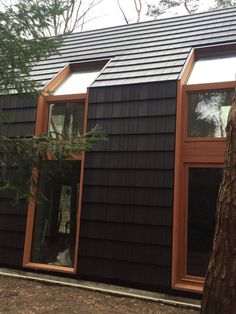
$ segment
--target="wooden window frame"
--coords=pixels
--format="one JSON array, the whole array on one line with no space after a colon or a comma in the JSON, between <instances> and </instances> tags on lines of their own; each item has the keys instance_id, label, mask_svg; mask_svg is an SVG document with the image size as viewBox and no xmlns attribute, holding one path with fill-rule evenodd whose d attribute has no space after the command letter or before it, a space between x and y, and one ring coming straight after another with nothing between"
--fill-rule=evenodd
<instances>
[{"instance_id":1,"label":"wooden window frame","mask_svg":"<svg viewBox=\"0 0 236 314\"><path fill-rule=\"evenodd\" d=\"M187 202L188 198L188 181L188 170L190 166L206 168L223 167L225 147L225 138L187 137L188 101L188 92L194 92L231 89L235 89L235 82L226 82L203 84L185 85L190 74L194 64L200 54L202 57L202 52L197 51L192 51L187 61L177 85L177 101L176 124L176 137L175 160L174 195L173 222L173 237L172 241L173 245L172 254L172 288L191 292L202 293L205 279L204 277L191 276L187 274L187 238L188 206ZM206 52L210 53L216 49L209 48ZM225 48L220 47L222 51L225 52Z\"/></svg>"},{"instance_id":2,"label":"wooden window frame","mask_svg":"<svg viewBox=\"0 0 236 314\"><path fill-rule=\"evenodd\" d=\"M178 247L179 258L178 263L178 278L175 284L175 289L187 290L194 292L201 292L204 284L204 277L196 276L191 275L187 274L187 251L188 229L188 193L187 193L189 186L189 168L222 168L224 163L212 162L214 163L200 162L187 162L182 164L182 173L180 185L180 198L179 207L180 209L178 215L178 226L179 232L178 236L179 240Z\"/></svg>"},{"instance_id":3,"label":"wooden window frame","mask_svg":"<svg viewBox=\"0 0 236 314\"><path fill-rule=\"evenodd\" d=\"M34 269L44 270L56 272L75 274L77 272L79 239L80 221L82 201L83 185L84 169L85 154L84 152L72 156L70 160L81 160L80 182L78 203L77 212L77 221L75 245L75 251L73 263L73 267L69 267L31 262L31 254L33 235L34 224L36 209L36 205L34 200L30 200L28 206L27 221L25 238L23 260L23 267ZM35 137L47 133L48 127L48 116L50 103L58 103L66 101L84 101L85 105L84 116L84 123L83 132L85 133L87 129L88 103L88 93L52 96L48 92L56 89L59 84L70 74L73 69L69 64L50 82L46 86L41 94L38 98L38 102L36 120ZM38 174L35 170L32 174L37 180Z\"/></svg>"}]
</instances>

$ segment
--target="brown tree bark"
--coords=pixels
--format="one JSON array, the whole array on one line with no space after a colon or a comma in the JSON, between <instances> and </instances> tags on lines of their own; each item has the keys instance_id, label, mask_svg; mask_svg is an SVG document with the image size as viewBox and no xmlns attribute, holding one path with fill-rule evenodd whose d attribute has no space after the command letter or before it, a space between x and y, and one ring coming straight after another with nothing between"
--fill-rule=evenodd
<instances>
[{"instance_id":1,"label":"brown tree bark","mask_svg":"<svg viewBox=\"0 0 236 314\"><path fill-rule=\"evenodd\" d=\"M208 268L204 290L201 310L201 314L236 314L236 99L235 96L229 114L226 132L226 147L223 177L218 196L217 205L217 215L216 228L214 237L213 250Z\"/></svg>"}]
</instances>

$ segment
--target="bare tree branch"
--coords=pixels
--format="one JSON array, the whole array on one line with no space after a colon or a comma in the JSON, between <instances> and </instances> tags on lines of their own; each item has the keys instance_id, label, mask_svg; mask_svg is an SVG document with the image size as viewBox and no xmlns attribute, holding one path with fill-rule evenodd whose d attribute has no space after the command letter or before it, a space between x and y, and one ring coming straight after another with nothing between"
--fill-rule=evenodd
<instances>
[{"instance_id":1,"label":"bare tree branch","mask_svg":"<svg viewBox=\"0 0 236 314\"><path fill-rule=\"evenodd\" d=\"M46 0L47 4L49 8L47 15L44 19L47 19L47 27L44 28L43 33L44 36L50 36L68 33L72 32L76 30L82 30L85 24L92 20L89 15L92 10L104 0ZM26 0L32 3L36 3L40 0ZM0 0L0 3L4 3L4 1ZM22 0L14 0L19 2ZM12 1L10 0L4 0L7 1Z\"/></svg>"},{"instance_id":2,"label":"bare tree branch","mask_svg":"<svg viewBox=\"0 0 236 314\"><path fill-rule=\"evenodd\" d=\"M77 11L75 15L74 14L74 19L70 19L72 20L71 21L71 25L70 29L73 31L79 28L80 28L81 31L86 23L87 25L87 21L86 19L90 11L95 7L100 4L103 0L91 0L89 4L88 4L86 8L81 15L79 9ZM82 0L80 0L81 2L82 5ZM73 20L74 20L74 24L73 21ZM91 19L90 20L91 22Z\"/></svg>"},{"instance_id":3,"label":"bare tree branch","mask_svg":"<svg viewBox=\"0 0 236 314\"><path fill-rule=\"evenodd\" d=\"M126 23L127 24L129 24L129 21L121 5L120 6L120 2L121 1L117 0L117 4L121 12Z\"/></svg>"},{"instance_id":4,"label":"bare tree branch","mask_svg":"<svg viewBox=\"0 0 236 314\"><path fill-rule=\"evenodd\" d=\"M66 33L68 30L68 24L70 21L72 17L74 9L75 4L75 0L71 0L68 4L68 7L65 13L67 14L63 15L64 22L64 26L63 33ZM80 7L81 2L80 0L79 7Z\"/></svg>"},{"instance_id":5,"label":"bare tree branch","mask_svg":"<svg viewBox=\"0 0 236 314\"><path fill-rule=\"evenodd\" d=\"M199 6L199 0L182 0L180 1L184 6L185 8L188 13L188 14L192 14L193 13L197 10L198 10Z\"/></svg>"},{"instance_id":6,"label":"bare tree branch","mask_svg":"<svg viewBox=\"0 0 236 314\"><path fill-rule=\"evenodd\" d=\"M182 1L182 3L183 3L185 8L189 15L190 13L191 15L191 11L189 7L188 8L188 4L186 0Z\"/></svg>"},{"instance_id":7,"label":"bare tree branch","mask_svg":"<svg viewBox=\"0 0 236 314\"><path fill-rule=\"evenodd\" d=\"M142 9L142 0L134 0L134 3L137 14L137 18L136 22L140 22L141 13Z\"/></svg>"},{"instance_id":8,"label":"bare tree branch","mask_svg":"<svg viewBox=\"0 0 236 314\"><path fill-rule=\"evenodd\" d=\"M80 30L83 31L83 28L84 26L92 21L93 21L102 17L102 15L94 17L93 17L89 19L85 20L87 21L82 21L80 26Z\"/></svg>"},{"instance_id":9,"label":"bare tree branch","mask_svg":"<svg viewBox=\"0 0 236 314\"><path fill-rule=\"evenodd\" d=\"M86 18L89 12L96 6L100 3L101 3L101 0L91 0L87 7L81 15L79 10L78 9L74 17L74 24L72 20L71 21L71 29L76 30L74 29L80 28L80 30L83 29L84 23L85 25Z\"/></svg>"},{"instance_id":10,"label":"bare tree branch","mask_svg":"<svg viewBox=\"0 0 236 314\"><path fill-rule=\"evenodd\" d=\"M82 18L82 20L85 19L85 15L84 12L81 16L80 14L81 10L82 0L80 0L78 4L77 9L75 11L75 16L73 26L72 23L72 19L70 19L70 28L72 31L76 29L78 23Z\"/></svg>"},{"instance_id":11,"label":"bare tree branch","mask_svg":"<svg viewBox=\"0 0 236 314\"><path fill-rule=\"evenodd\" d=\"M133 4L136 12L136 17L135 22L140 22L141 19L141 15L143 3L142 1L144 0L133 0ZM116 0L118 6L120 11L121 12L126 23L127 24L131 23L130 22L130 20L129 20L127 15L124 10L120 2L120 0ZM134 20L133 18L132 20Z\"/></svg>"}]
</instances>

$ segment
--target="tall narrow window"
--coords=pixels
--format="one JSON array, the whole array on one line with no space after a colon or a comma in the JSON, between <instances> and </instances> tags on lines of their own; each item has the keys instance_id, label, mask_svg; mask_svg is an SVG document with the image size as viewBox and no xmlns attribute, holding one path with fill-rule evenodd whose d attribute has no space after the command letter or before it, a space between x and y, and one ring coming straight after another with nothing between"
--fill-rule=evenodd
<instances>
[{"instance_id":1,"label":"tall narrow window","mask_svg":"<svg viewBox=\"0 0 236 314\"><path fill-rule=\"evenodd\" d=\"M182 76L186 78L179 82L179 99L177 111L176 149L174 217L172 286L177 289L188 290L198 292L202 291L205 276L211 250L215 223L216 205L219 186L221 181L224 156L227 119L234 93L234 80L236 65L236 57L231 55L216 57L207 57L195 61L191 72Z\"/></svg>"},{"instance_id":2,"label":"tall narrow window","mask_svg":"<svg viewBox=\"0 0 236 314\"><path fill-rule=\"evenodd\" d=\"M37 189L36 194L37 202L33 201L29 204L25 242L24 257L23 265L26 267L72 273L76 273L77 267L80 217L82 194L84 163L84 152L76 155L72 155L69 159L61 161L51 160L45 161L50 169L51 176L47 176L37 173ZM36 135L47 134L51 138L59 140L60 145L63 139L68 140L82 135L86 129L87 114L88 108L87 89L99 74L102 67L106 64L107 60L85 64L77 65L73 64L67 67L50 83L44 88L44 93L49 92L47 96L40 96L38 107L36 126Z\"/></svg>"},{"instance_id":3,"label":"tall narrow window","mask_svg":"<svg viewBox=\"0 0 236 314\"><path fill-rule=\"evenodd\" d=\"M43 196L36 206L35 211L35 215L31 254L31 261L34 263L38 263L52 265L56 265L74 268L75 252L75 245L77 225L78 203L80 187L81 161L76 161L64 161L63 165L59 165L57 161L49 161L51 170L53 171L53 176L45 177L39 175L38 184L38 194Z\"/></svg>"},{"instance_id":4,"label":"tall narrow window","mask_svg":"<svg viewBox=\"0 0 236 314\"><path fill-rule=\"evenodd\" d=\"M188 174L188 200L187 204L188 216L187 232L188 230L187 241L187 267L186 274L193 276L204 277L205 275L213 242L213 238L215 222L215 208L219 186L222 176L222 168L202 166L200 167L193 167L191 166L187 168Z\"/></svg>"}]
</instances>

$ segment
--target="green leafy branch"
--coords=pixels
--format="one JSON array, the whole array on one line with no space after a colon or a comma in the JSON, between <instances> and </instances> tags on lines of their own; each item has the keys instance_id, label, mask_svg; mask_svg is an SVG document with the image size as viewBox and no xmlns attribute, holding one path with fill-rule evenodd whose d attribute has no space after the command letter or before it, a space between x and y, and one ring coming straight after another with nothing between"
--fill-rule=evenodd
<instances>
[{"instance_id":1,"label":"green leafy branch","mask_svg":"<svg viewBox=\"0 0 236 314\"><path fill-rule=\"evenodd\" d=\"M51 177L60 168L63 172L63 165L64 161L70 159L72 155L78 155L83 152L92 150L95 144L105 141L106 137L104 131L99 127L97 126L88 132L78 137L66 140L64 139L60 140L54 139L48 136L44 136L28 138L8 138L0 135L0 189L1 195L8 198L16 203L21 199L29 199L35 194L37 186L37 176L31 174L38 173L45 177ZM51 160L57 160L56 166ZM44 198L42 194L40 198Z\"/></svg>"}]
</instances>

